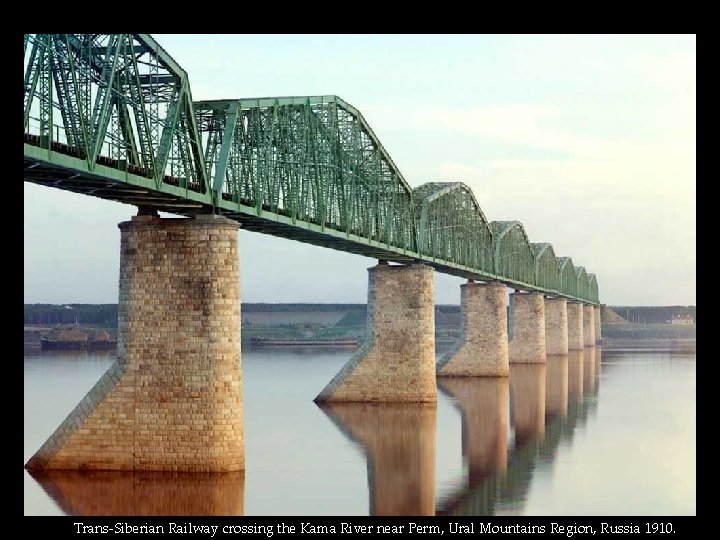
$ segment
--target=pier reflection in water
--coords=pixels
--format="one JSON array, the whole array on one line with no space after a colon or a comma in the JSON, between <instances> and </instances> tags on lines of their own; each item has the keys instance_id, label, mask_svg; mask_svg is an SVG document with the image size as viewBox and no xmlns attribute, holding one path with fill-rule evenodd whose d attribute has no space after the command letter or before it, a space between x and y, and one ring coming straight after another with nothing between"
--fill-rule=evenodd
<instances>
[{"instance_id":1,"label":"pier reflection in water","mask_svg":"<svg viewBox=\"0 0 720 540\"><path fill-rule=\"evenodd\" d=\"M546 364L546 391L545 412L546 418L566 417L568 412L568 390L569 360L568 356L548 356Z\"/></svg>"},{"instance_id":2,"label":"pier reflection in water","mask_svg":"<svg viewBox=\"0 0 720 540\"><path fill-rule=\"evenodd\" d=\"M67 515L104 516L242 516L244 509L244 490L245 476L244 471L228 473L194 473L111 471L76 471L52 470L34 474L34 478L43 489Z\"/></svg>"},{"instance_id":3,"label":"pier reflection in water","mask_svg":"<svg viewBox=\"0 0 720 540\"><path fill-rule=\"evenodd\" d=\"M439 378L438 405L328 404L320 411L310 398L347 361L347 354L247 353L244 358L248 468L247 474L200 475L55 471L30 477L26 471L25 502L27 514L116 515L289 515L437 514L448 515L674 515L695 513L695 355L659 352L618 352L589 347L562 357L548 357L545 366L512 365L511 378ZM30 456L107 367L110 359L98 356L25 355L25 455Z\"/></svg>"},{"instance_id":4,"label":"pier reflection in water","mask_svg":"<svg viewBox=\"0 0 720 540\"><path fill-rule=\"evenodd\" d=\"M583 394L586 396L594 396L596 393L596 385L597 381L596 372L596 361L597 347L589 347L584 349L583 374Z\"/></svg>"},{"instance_id":5,"label":"pier reflection in water","mask_svg":"<svg viewBox=\"0 0 720 540\"><path fill-rule=\"evenodd\" d=\"M346 436L361 447L366 455L370 498L370 515L435 515L435 451L436 429L436 404L411 403L407 404L324 403L319 406Z\"/></svg>"},{"instance_id":6,"label":"pier reflection in water","mask_svg":"<svg viewBox=\"0 0 720 540\"><path fill-rule=\"evenodd\" d=\"M438 388L454 400L462 418L462 449L467 475L464 489L446 498L438 504L437 515L461 515L469 512L475 515L491 515L494 504L495 494L500 475L504 473L507 464L509 421L509 380L503 377L488 378L454 377L438 379Z\"/></svg>"},{"instance_id":7,"label":"pier reflection in water","mask_svg":"<svg viewBox=\"0 0 720 540\"><path fill-rule=\"evenodd\" d=\"M568 358L568 386L569 402L581 400L583 397L583 387L584 359L586 348L585 350L573 351L569 351Z\"/></svg>"},{"instance_id":8,"label":"pier reflection in water","mask_svg":"<svg viewBox=\"0 0 720 540\"><path fill-rule=\"evenodd\" d=\"M546 364L510 364L511 419L514 430L515 447L519 448L543 435L545 426Z\"/></svg>"},{"instance_id":9,"label":"pier reflection in water","mask_svg":"<svg viewBox=\"0 0 720 540\"><path fill-rule=\"evenodd\" d=\"M438 382L439 387L456 401L463 414L463 447L468 459L468 471L466 487L438 504L438 515L497 515L522 513L536 470L552 468L560 443L570 441L577 425L586 422L588 408L593 408L598 386L597 366L600 356L600 348L587 348L583 351L573 351L567 356L549 356L545 364L511 364L509 386L510 415L514 436L509 451L507 442L500 443L507 435L508 385L507 380L485 379L443 379ZM472 451L473 444L485 451ZM493 449L497 452L490 458Z\"/></svg>"}]
</instances>

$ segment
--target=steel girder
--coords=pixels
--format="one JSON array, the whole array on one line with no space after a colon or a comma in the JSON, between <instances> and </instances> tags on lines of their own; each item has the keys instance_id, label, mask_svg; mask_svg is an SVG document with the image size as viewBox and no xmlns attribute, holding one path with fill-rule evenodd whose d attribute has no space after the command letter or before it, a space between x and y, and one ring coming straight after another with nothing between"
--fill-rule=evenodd
<instances>
[{"instance_id":1,"label":"steel girder","mask_svg":"<svg viewBox=\"0 0 720 540\"><path fill-rule=\"evenodd\" d=\"M114 182L99 182L100 178L108 177L106 167L128 174L112 174L111 178L158 190L165 184L198 194L209 193L198 131L195 124L188 76L177 64L148 34L27 34L25 38L25 83L24 104L25 142L47 152L47 162L61 166L69 165L79 173L96 176L92 194L140 205L147 203L162 206L162 197L154 197L143 190L135 193L118 188ZM83 188L62 175L53 182L67 182L66 189ZM28 174L30 182L47 183L47 175ZM30 152L33 158L43 158L43 152Z\"/></svg>"},{"instance_id":2,"label":"steel girder","mask_svg":"<svg viewBox=\"0 0 720 540\"><path fill-rule=\"evenodd\" d=\"M359 111L336 96L270 98L192 102L188 75L148 34L25 34L24 115L25 181L182 215L216 212L241 222L247 229L401 263L422 262L448 274L482 280L499 280L512 287L532 289L598 304L596 278L580 280L570 260L559 264L557 281L553 282L552 247L535 253L520 222L488 222L469 187L459 182L429 183L412 190Z\"/></svg>"},{"instance_id":3,"label":"steel girder","mask_svg":"<svg viewBox=\"0 0 720 540\"><path fill-rule=\"evenodd\" d=\"M590 296L588 276L586 271L584 267L580 266L576 266L575 271L577 279L577 296L581 298L589 298Z\"/></svg>"},{"instance_id":4,"label":"steel girder","mask_svg":"<svg viewBox=\"0 0 720 540\"><path fill-rule=\"evenodd\" d=\"M493 235L493 245L495 274L508 277L523 287L533 289L537 284L535 280L535 257L528 238L523 226L519 221L492 221L490 225Z\"/></svg>"},{"instance_id":5,"label":"steel girder","mask_svg":"<svg viewBox=\"0 0 720 540\"><path fill-rule=\"evenodd\" d=\"M549 290L561 290L560 275L560 268L551 243L530 243L535 257L535 284Z\"/></svg>"},{"instance_id":6,"label":"steel girder","mask_svg":"<svg viewBox=\"0 0 720 540\"><path fill-rule=\"evenodd\" d=\"M599 299L599 294L597 280L595 273L587 273L588 285L588 298L598 302Z\"/></svg>"},{"instance_id":7,"label":"steel girder","mask_svg":"<svg viewBox=\"0 0 720 540\"><path fill-rule=\"evenodd\" d=\"M427 257L449 261L490 274L494 274L492 243L492 233L485 217L471 189L465 184L458 182L432 182L421 185L413 190L415 209L415 218L418 225L418 245L420 253Z\"/></svg>"},{"instance_id":8,"label":"steel girder","mask_svg":"<svg viewBox=\"0 0 720 540\"><path fill-rule=\"evenodd\" d=\"M573 263L571 258L567 257L558 257L560 272L561 290L572 296L578 297L577 277Z\"/></svg>"},{"instance_id":9,"label":"steel girder","mask_svg":"<svg viewBox=\"0 0 720 540\"><path fill-rule=\"evenodd\" d=\"M203 137L208 178L212 178L217 206L233 210L251 206L257 213L268 212L288 217L293 224L303 222L346 233L374 242L413 252L417 251L411 189L359 112L336 96L209 101L195 103L195 114Z\"/></svg>"}]
</instances>

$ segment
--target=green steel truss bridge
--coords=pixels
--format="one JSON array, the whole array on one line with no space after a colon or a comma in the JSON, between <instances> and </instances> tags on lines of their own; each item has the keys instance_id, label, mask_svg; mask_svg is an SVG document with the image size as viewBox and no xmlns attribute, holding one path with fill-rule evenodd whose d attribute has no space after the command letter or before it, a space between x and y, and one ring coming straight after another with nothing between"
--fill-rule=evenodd
<instances>
[{"instance_id":1,"label":"green steel truss bridge","mask_svg":"<svg viewBox=\"0 0 720 540\"><path fill-rule=\"evenodd\" d=\"M516 289L533 290L594 304L599 303L597 278L567 257L558 257L549 243L531 243L520 221L488 222L470 188L461 182L431 182L412 189L357 108L334 96L290 97L193 101L187 74L157 42L148 34L28 34L24 35L24 181L186 216L212 212L240 222L245 229L400 263L422 262L441 272L476 280L498 280Z\"/></svg>"}]
</instances>

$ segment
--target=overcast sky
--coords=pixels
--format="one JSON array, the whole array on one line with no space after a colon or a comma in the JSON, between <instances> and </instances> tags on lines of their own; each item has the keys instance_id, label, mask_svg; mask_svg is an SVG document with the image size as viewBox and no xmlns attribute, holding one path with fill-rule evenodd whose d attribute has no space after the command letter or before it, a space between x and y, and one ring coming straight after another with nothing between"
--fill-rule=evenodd
<instances>
[{"instance_id":1,"label":"overcast sky","mask_svg":"<svg viewBox=\"0 0 720 540\"><path fill-rule=\"evenodd\" d=\"M521 220L532 242L552 242L557 256L567 256L597 275L601 301L611 305L694 305L696 301L696 135L696 36L339 36L153 35L189 74L193 99L335 94L359 109L412 187L431 181L462 181L471 186L488 220ZM24 183L24 302L64 302L115 303L118 297L119 223L135 214L134 207ZM247 302L365 302L367 292L367 270L376 260L249 232L240 231L241 298ZM460 279L436 274L436 303L458 303Z\"/></svg>"}]
</instances>

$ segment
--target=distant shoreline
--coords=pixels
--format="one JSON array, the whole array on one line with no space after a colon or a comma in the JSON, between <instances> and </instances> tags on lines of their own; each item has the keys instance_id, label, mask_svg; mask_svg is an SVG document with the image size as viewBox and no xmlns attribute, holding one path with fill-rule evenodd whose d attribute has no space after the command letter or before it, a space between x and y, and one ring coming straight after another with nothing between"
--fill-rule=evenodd
<instances>
[{"instance_id":1,"label":"distant shoreline","mask_svg":"<svg viewBox=\"0 0 720 540\"><path fill-rule=\"evenodd\" d=\"M629 339L607 338L602 338L601 347L605 350L633 350L644 349L661 350L696 351L696 338L643 338Z\"/></svg>"}]
</instances>

